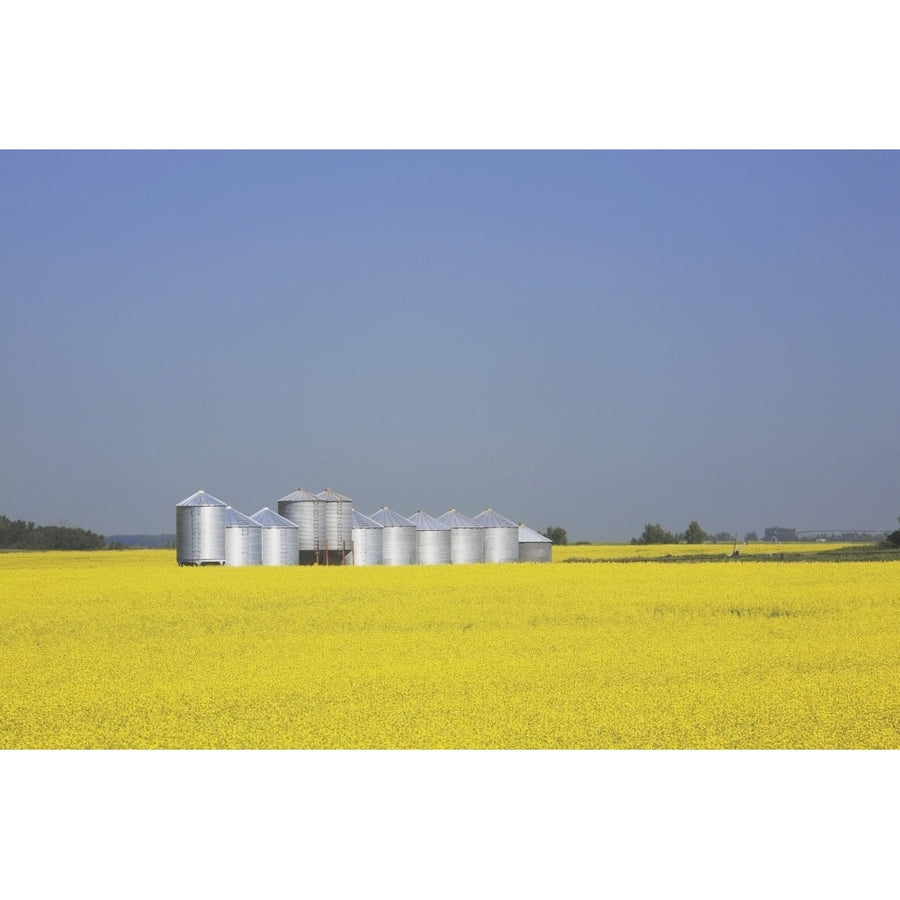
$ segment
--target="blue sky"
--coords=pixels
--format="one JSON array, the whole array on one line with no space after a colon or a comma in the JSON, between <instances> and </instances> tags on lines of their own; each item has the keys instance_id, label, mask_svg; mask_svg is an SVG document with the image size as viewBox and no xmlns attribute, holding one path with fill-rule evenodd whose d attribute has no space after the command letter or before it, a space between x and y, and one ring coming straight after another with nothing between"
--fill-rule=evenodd
<instances>
[{"instance_id":1,"label":"blue sky","mask_svg":"<svg viewBox=\"0 0 900 900\"><path fill-rule=\"evenodd\" d=\"M344 492L366 514L383 505L438 515L453 505L471 516L488 506L537 528L561 524L572 539L627 540L652 521L680 531L694 518L710 531L746 532L777 524L803 529L894 528L900 508L897 342L900 331L900 156L895 152L556 151L40 152L0 151L0 373L3 383L0 513L45 524L67 521L105 534L174 531L174 504L201 487L249 514L300 486Z\"/></svg>"}]
</instances>

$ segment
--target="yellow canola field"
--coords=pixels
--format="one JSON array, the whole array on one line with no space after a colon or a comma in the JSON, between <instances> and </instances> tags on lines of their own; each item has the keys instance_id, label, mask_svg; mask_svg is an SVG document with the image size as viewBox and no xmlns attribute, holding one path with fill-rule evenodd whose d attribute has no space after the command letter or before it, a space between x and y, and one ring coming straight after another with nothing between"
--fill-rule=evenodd
<instances>
[{"instance_id":1,"label":"yellow canola field","mask_svg":"<svg viewBox=\"0 0 900 900\"><path fill-rule=\"evenodd\" d=\"M731 563L587 565L523 564L424 567L178 568L171 550L0 555L0 748L900 748L900 563Z\"/></svg>"}]
</instances>

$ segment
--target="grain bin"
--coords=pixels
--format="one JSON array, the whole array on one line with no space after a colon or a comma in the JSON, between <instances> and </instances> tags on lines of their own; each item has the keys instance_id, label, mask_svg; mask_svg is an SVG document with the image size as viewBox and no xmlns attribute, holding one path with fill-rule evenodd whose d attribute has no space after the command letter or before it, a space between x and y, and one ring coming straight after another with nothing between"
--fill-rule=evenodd
<instances>
[{"instance_id":1,"label":"grain bin","mask_svg":"<svg viewBox=\"0 0 900 900\"><path fill-rule=\"evenodd\" d=\"M519 562L552 562L552 541L543 535L533 530L523 523L520 523L518 536L519 544Z\"/></svg>"},{"instance_id":2,"label":"grain bin","mask_svg":"<svg viewBox=\"0 0 900 900\"><path fill-rule=\"evenodd\" d=\"M416 563L417 528L412 522L385 506L371 515L371 519L383 526L383 565L407 565Z\"/></svg>"},{"instance_id":3,"label":"grain bin","mask_svg":"<svg viewBox=\"0 0 900 900\"><path fill-rule=\"evenodd\" d=\"M514 522L488 508L472 519L484 529L484 561L496 563L517 562L519 558L518 533L518 525Z\"/></svg>"},{"instance_id":4,"label":"grain bin","mask_svg":"<svg viewBox=\"0 0 900 900\"><path fill-rule=\"evenodd\" d=\"M346 553L349 553L352 545L352 502L349 498L327 488L316 495L320 502L319 513L320 561L329 562L329 553L333 564L341 562ZM322 561L322 550L325 554Z\"/></svg>"},{"instance_id":5,"label":"grain bin","mask_svg":"<svg viewBox=\"0 0 900 900\"><path fill-rule=\"evenodd\" d=\"M450 527L420 510L408 518L417 528L417 559L419 565L438 564L449 564L451 560L451 532Z\"/></svg>"},{"instance_id":6,"label":"grain bin","mask_svg":"<svg viewBox=\"0 0 900 900\"><path fill-rule=\"evenodd\" d=\"M261 526L261 565L279 566L284 565L298 565L299 553L299 529L297 525L266 507L254 514L251 518Z\"/></svg>"},{"instance_id":7,"label":"grain bin","mask_svg":"<svg viewBox=\"0 0 900 900\"><path fill-rule=\"evenodd\" d=\"M249 517L228 506L226 510L225 553L225 564L229 566L238 566L257 565L261 564L262 544L262 529L261 525Z\"/></svg>"},{"instance_id":8,"label":"grain bin","mask_svg":"<svg viewBox=\"0 0 900 900\"><path fill-rule=\"evenodd\" d=\"M321 502L316 494L303 488L302 487L278 500L278 514L297 525L299 530L299 564L313 564L317 562L319 518L322 514Z\"/></svg>"},{"instance_id":9,"label":"grain bin","mask_svg":"<svg viewBox=\"0 0 900 900\"><path fill-rule=\"evenodd\" d=\"M225 548L226 538L226 503L199 489L197 492L176 505L176 558L179 565L224 565L226 558Z\"/></svg>"},{"instance_id":10,"label":"grain bin","mask_svg":"<svg viewBox=\"0 0 900 900\"><path fill-rule=\"evenodd\" d=\"M438 521L449 526L450 530L450 543L451 563L455 564L476 563L484 562L484 531L476 522L460 513L455 509L451 509L438 518Z\"/></svg>"},{"instance_id":11,"label":"grain bin","mask_svg":"<svg viewBox=\"0 0 900 900\"><path fill-rule=\"evenodd\" d=\"M381 565L383 558L383 526L371 518L353 509L352 514L352 539L353 551L352 556L354 565Z\"/></svg>"}]
</instances>

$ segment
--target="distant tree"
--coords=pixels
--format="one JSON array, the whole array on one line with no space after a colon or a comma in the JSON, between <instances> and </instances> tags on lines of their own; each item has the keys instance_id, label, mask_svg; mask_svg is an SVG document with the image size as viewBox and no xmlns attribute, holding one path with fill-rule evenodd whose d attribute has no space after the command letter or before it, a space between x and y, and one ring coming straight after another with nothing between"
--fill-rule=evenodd
<instances>
[{"instance_id":1,"label":"distant tree","mask_svg":"<svg viewBox=\"0 0 900 900\"><path fill-rule=\"evenodd\" d=\"M699 544L707 541L707 534L695 519L688 526L684 534L684 540L689 544Z\"/></svg>"},{"instance_id":2,"label":"distant tree","mask_svg":"<svg viewBox=\"0 0 900 900\"><path fill-rule=\"evenodd\" d=\"M21 520L11 520L5 516L0 515L0 547L24 549L32 537L35 527L35 523Z\"/></svg>"},{"instance_id":3,"label":"distant tree","mask_svg":"<svg viewBox=\"0 0 900 900\"><path fill-rule=\"evenodd\" d=\"M750 531L745 534L744 539L745 542L755 542L759 540L756 531Z\"/></svg>"},{"instance_id":4,"label":"distant tree","mask_svg":"<svg viewBox=\"0 0 900 900\"><path fill-rule=\"evenodd\" d=\"M645 525L642 535L638 538L632 538L631 544L658 544L677 543L679 537L666 530L658 523L654 523Z\"/></svg>"},{"instance_id":5,"label":"distant tree","mask_svg":"<svg viewBox=\"0 0 900 900\"><path fill-rule=\"evenodd\" d=\"M895 546L900 546L900 529L893 532L887 536L887 542ZM898 517L898 522L900 522L900 517Z\"/></svg>"},{"instance_id":6,"label":"distant tree","mask_svg":"<svg viewBox=\"0 0 900 900\"><path fill-rule=\"evenodd\" d=\"M542 535L550 540L557 545L568 545L568 540L566 530L563 528L555 526L548 526Z\"/></svg>"}]
</instances>

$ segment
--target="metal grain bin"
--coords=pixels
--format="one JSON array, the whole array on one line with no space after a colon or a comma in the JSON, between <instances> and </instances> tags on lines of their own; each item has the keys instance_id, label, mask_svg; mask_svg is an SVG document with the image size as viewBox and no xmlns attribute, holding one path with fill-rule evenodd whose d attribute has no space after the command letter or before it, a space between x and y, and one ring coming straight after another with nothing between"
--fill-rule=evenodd
<instances>
[{"instance_id":1,"label":"metal grain bin","mask_svg":"<svg viewBox=\"0 0 900 900\"><path fill-rule=\"evenodd\" d=\"M298 565L299 553L299 529L296 525L267 507L254 514L251 518L261 526L261 564L273 566L290 565Z\"/></svg>"},{"instance_id":2,"label":"metal grain bin","mask_svg":"<svg viewBox=\"0 0 900 900\"><path fill-rule=\"evenodd\" d=\"M303 488L302 487L278 500L278 514L297 525L299 530L299 548L301 555L312 554L314 560L314 553L317 549L318 531L318 525L320 514L320 501L316 494Z\"/></svg>"},{"instance_id":3,"label":"metal grain bin","mask_svg":"<svg viewBox=\"0 0 900 900\"><path fill-rule=\"evenodd\" d=\"M518 531L519 549L519 562L552 562L552 541L543 535L533 530L523 523L520 523Z\"/></svg>"},{"instance_id":4,"label":"metal grain bin","mask_svg":"<svg viewBox=\"0 0 900 900\"><path fill-rule=\"evenodd\" d=\"M480 563L484 561L484 531L476 522L460 513L455 509L451 509L438 518L438 521L449 526L451 535L450 540L451 564Z\"/></svg>"},{"instance_id":5,"label":"metal grain bin","mask_svg":"<svg viewBox=\"0 0 900 900\"><path fill-rule=\"evenodd\" d=\"M319 512L320 518L319 528L320 532L320 551L326 551L326 563L330 554L332 562L339 562L345 554L350 552L352 544L352 500L328 488L327 488L316 495L320 502Z\"/></svg>"},{"instance_id":6,"label":"metal grain bin","mask_svg":"<svg viewBox=\"0 0 900 900\"><path fill-rule=\"evenodd\" d=\"M262 528L259 523L229 506L226 510L225 555L225 564L229 566L261 565L262 543Z\"/></svg>"},{"instance_id":7,"label":"metal grain bin","mask_svg":"<svg viewBox=\"0 0 900 900\"><path fill-rule=\"evenodd\" d=\"M488 508L472 519L484 528L484 561L496 563L517 562L519 558L518 533L518 525L514 522Z\"/></svg>"},{"instance_id":8,"label":"metal grain bin","mask_svg":"<svg viewBox=\"0 0 900 900\"><path fill-rule=\"evenodd\" d=\"M225 544L226 532L226 503L200 490L176 505L176 558L179 565L223 565L226 560Z\"/></svg>"},{"instance_id":9,"label":"metal grain bin","mask_svg":"<svg viewBox=\"0 0 900 900\"><path fill-rule=\"evenodd\" d=\"M450 527L420 510L408 518L417 527L417 559L419 565L438 564L449 564L451 560L451 532Z\"/></svg>"},{"instance_id":10,"label":"metal grain bin","mask_svg":"<svg viewBox=\"0 0 900 900\"><path fill-rule=\"evenodd\" d=\"M371 518L355 510L352 513L353 565L381 565L383 560L383 526Z\"/></svg>"},{"instance_id":11,"label":"metal grain bin","mask_svg":"<svg viewBox=\"0 0 900 900\"><path fill-rule=\"evenodd\" d=\"M383 526L383 565L404 565L415 564L417 559L417 530L415 525L409 520L385 506L370 516L374 521Z\"/></svg>"}]
</instances>

